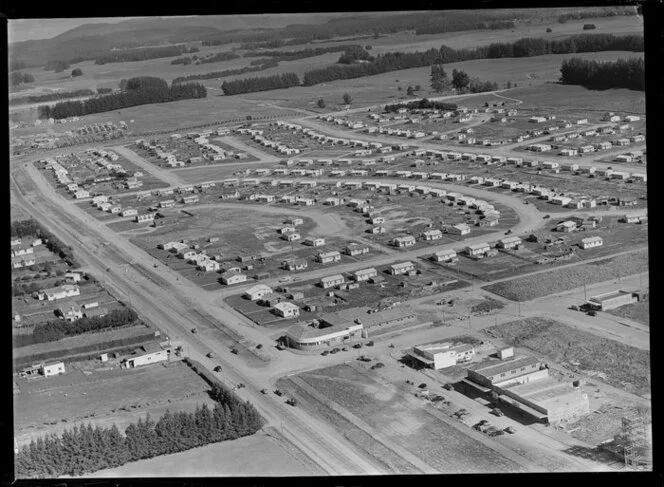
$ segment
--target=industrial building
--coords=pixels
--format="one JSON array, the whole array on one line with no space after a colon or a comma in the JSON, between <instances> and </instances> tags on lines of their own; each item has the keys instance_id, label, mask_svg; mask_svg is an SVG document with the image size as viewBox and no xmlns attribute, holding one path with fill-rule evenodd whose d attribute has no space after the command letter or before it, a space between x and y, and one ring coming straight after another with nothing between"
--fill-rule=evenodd
<instances>
[{"instance_id":1,"label":"industrial building","mask_svg":"<svg viewBox=\"0 0 664 487\"><path fill-rule=\"evenodd\" d=\"M634 303L638 301L638 297L636 293L619 290L594 296L586 300L587 305L592 309L601 311L605 311L618 308L625 305Z\"/></svg>"},{"instance_id":2,"label":"industrial building","mask_svg":"<svg viewBox=\"0 0 664 487\"><path fill-rule=\"evenodd\" d=\"M449 342L443 342L413 347L412 351L407 354L408 357L422 364L426 367L436 370L471 361L475 354L474 346L466 344L454 345Z\"/></svg>"},{"instance_id":3,"label":"industrial building","mask_svg":"<svg viewBox=\"0 0 664 487\"><path fill-rule=\"evenodd\" d=\"M530 356L522 356L499 361L493 360L468 369L466 378L462 382L484 393L496 393L499 400L540 421L551 423L578 418L590 412L588 395L578 389L578 383L560 381L549 376L549 369L540 359Z\"/></svg>"}]
</instances>

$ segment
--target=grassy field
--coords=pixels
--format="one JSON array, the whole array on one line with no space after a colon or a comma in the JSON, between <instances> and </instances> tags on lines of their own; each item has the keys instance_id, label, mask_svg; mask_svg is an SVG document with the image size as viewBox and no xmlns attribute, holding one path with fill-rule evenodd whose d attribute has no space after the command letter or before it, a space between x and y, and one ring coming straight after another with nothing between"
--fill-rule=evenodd
<instances>
[{"instance_id":1,"label":"grassy field","mask_svg":"<svg viewBox=\"0 0 664 487\"><path fill-rule=\"evenodd\" d=\"M490 285L482 288L513 301L527 301L559 292L568 291L586 284L591 284L648 271L648 258L647 251L643 251L618 257L551 271L545 274L540 274L511 280Z\"/></svg>"},{"instance_id":2,"label":"grassy field","mask_svg":"<svg viewBox=\"0 0 664 487\"><path fill-rule=\"evenodd\" d=\"M301 476L322 475L323 472L282 440L269 433L260 432L252 436L205 446L178 453L130 463L114 469L101 470L89 476L93 478L104 477L120 478L133 477L240 477L249 476L262 477Z\"/></svg>"},{"instance_id":3,"label":"grassy field","mask_svg":"<svg viewBox=\"0 0 664 487\"><path fill-rule=\"evenodd\" d=\"M615 341L584 332L549 319L537 318L529 318L491 327L484 331L490 336L499 338L514 346L525 347L545 356L564 366L569 367L573 364L583 371L595 371L604 373L608 384L639 395L650 393L650 352L634 348Z\"/></svg>"},{"instance_id":4,"label":"grassy field","mask_svg":"<svg viewBox=\"0 0 664 487\"><path fill-rule=\"evenodd\" d=\"M642 301L632 304L626 305L616 309L608 311L610 314L624 318L626 318L648 325L650 324L649 301Z\"/></svg>"},{"instance_id":5,"label":"grassy field","mask_svg":"<svg viewBox=\"0 0 664 487\"><path fill-rule=\"evenodd\" d=\"M206 403L211 407L215 403L204 393L208 388L207 384L185 364L178 362L168 366L156 365L134 369L116 369L91 372L89 368L67 363L67 374L35 382L20 381L21 393L14 398L15 409L14 422L17 433L29 435L53 431L52 426L62 429L78 421L82 421L107 425L114 423L121 427L137 419L136 415L151 413L154 418L169 407L171 411L179 410L179 401L187 400L190 409L194 409L196 403Z\"/></svg>"},{"instance_id":6,"label":"grassy field","mask_svg":"<svg viewBox=\"0 0 664 487\"><path fill-rule=\"evenodd\" d=\"M369 426L373 431L378 432L402 449L414 455L441 473L482 472L503 472L519 470L519 466L486 445L454 428L430 413L423 403L410 400L398 387L378 380L372 371L354 365L344 364L299 374L296 380L283 380L283 389L298 388L297 395L303 393L308 396L305 408L323 409L328 420L340 425L349 438L353 439L348 430L348 421L356 421L349 417L339 419L339 411L347 410ZM319 395L317 400L297 385L298 379L314 389ZM374 449L374 453L380 453L381 444L374 440L372 445L364 443L364 449ZM394 473L407 473L409 469L403 470L404 466L392 466ZM394 454L379 457L387 463L393 461ZM357 440L366 441L360 433Z\"/></svg>"}]
</instances>

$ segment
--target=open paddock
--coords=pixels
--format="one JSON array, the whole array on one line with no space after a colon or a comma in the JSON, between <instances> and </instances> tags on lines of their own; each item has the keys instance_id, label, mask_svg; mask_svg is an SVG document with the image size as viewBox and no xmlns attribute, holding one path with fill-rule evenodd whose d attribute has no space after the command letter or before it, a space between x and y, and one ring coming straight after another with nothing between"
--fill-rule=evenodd
<instances>
[{"instance_id":1,"label":"open paddock","mask_svg":"<svg viewBox=\"0 0 664 487\"><path fill-rule=\"evenodd\" d=\"M452 267L463 275L468 275L478 279L488 281L511 276L523 272L523 267L531 265L528 261L524 260L503 252L501 252L496 256L483 258L479 260L472 259L463 254L460 254L458 263Z\"/></svg>"},{"instance_id":2,"label":"open paddock","mask_svg":"<svg viewBox=\"0 0 664 487\"><path fill-rule=\"evenodd\" d=\"M648 261L647 250L617 257L605 259L572 267L568 267L560 269L553 269L547 273L523 277L486 286L482 288L513 301L527 301L559 292L567 291L581 286L632 275L648 271Z\"/></svg>"},{"instance_id":3,"label":"open paddock","mask_svg":"<svg viewBox=\"0 0 664 487\"><path fill-rule=\"evenodd\" d=\"M630 319L649 326L650 322L650 316L649 301L641 301L608 311L608 313L617 316Z\"/></svg>"},{"instance_id":4,"label":"open paddock","mask_svg":"<svg viewBox=\"0 0 664 487\"><path fill-rule=\"evenodd\" d=\"M237 477L252 476L257 477L304 476L321 475L325 473L294 447L275 433L271 433L268 429L247 437L208 445L182 452L134 462L112 469L102 470L89 475L90 478L118 478L203 477Z\"/></svg>"},{"instance_id":5,"label":"open paddock","mask_svg":"<svg viewBox=\"0 0 664 487\"><path fill-rule=\"evenodd\" d=\"M130 423L149 413L155 419L168 409L172 412L183 410L193 410L197 404L206 404L211 407L215 404L207 395L208 385L184 363L174 361L166 366L159 364L133 369L90 370L73 363L67 363L67 373L56 377L28 382L19 379L20 394L15 397L15 412L14 422L18 440L24 443L38 435L50 433L61 433L64 428L72 428L74 424L87 423L107 427L115 424L122 430Z\"/></svg>"}]
</instances>

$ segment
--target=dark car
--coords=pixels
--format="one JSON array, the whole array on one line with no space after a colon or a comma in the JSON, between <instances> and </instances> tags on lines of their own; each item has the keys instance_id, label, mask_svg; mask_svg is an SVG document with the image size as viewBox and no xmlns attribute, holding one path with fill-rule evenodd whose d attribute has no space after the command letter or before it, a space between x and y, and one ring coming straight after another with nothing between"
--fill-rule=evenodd
<instances>
[{"instance_id":1,"label":"dark car","mask_svg":"<svg viewBox=\"0 0 664 487\"><path fill-rule=\"evenodd\" d=\"M593 317L597 315L597 312L595 310L591 310L587 312L587 315L592 316L593 316Z\"/></svg>"},{"instance_id":2,"label":"dark car","mask_svg":"<svg viewBox=\"0 0 664 487\"><path fill-rule=\"evenodd\" d=\"M549 216L551 215L547 214L543 216L543 219L547 219L551 217Z\"/></svg>"},{"instance_id":3,"label":"dark car","mask_svg":"<svg viewBox=\"0 0 664 487\"><path fill-rule=\"evenodd\" d=\"M213 370L216 372L222 372L223 369L222 368L220 365L216 365L218 366L215 366Z\"/></svg>"}]
</instances>

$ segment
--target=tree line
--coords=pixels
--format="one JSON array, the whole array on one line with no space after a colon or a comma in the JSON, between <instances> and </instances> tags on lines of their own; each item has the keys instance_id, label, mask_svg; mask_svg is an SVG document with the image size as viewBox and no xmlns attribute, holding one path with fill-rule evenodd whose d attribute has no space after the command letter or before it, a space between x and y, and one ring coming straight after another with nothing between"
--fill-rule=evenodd
<instances>
[{"instance_id":1,"label":"tree line","mask_svg":"<svg viewBox=\"0 0 664 487\"><path fill-rule=\"evenodd\" d=\"M645 64L642 58L621 59L611 62L601 62L577 58L563 60L561 67L561 76L560 81L564 84L581 85L588 88L600 90L614 88L624 88L641 91L645 91Z\"/></svg>"},{"instance_id":2,"label":"tree line","mask_svg":"<svg viewBox=\"0 0 664 487\"><path fill-rule=\"evenodd\" d=\"M444 45L439 49L432 48L426 51L404 53L400 52L389 52L378 56L370 63L343 65L338 64L305 72L302 84L309 86L341 79L349 79L380 74L391 71L479 59L513 57L524 57L551 54L563 54L581 52L595 52L609 50L643 51L643 36L634 35L618 36L607 34L581 34L562 40L552 40L540 38L523 38L511 43L496 43L471 49L454 49Z\"/></svg>"},{"instance_id":3,"label":"tree line","mask_svg":"<svg viewBox=\"0 0 664 487\"><path fill-rule=\"evenodd\" d=\"M627 8L623 10L616 9L615 7L608 7L610 8L598 9L586 9L561 15L557 19L557 21L562 24L570 20L579 20L587 18L595 18L615 16L624 16L635 15L638 13L632 8Z\"/></svg>"},{"instance_id":4,"label":"tree line","mask_svg":"<svg viewBox=\"0 0 664 487\"><path fill-rule=\"evenodd\" d=\"M21 238L29 236L40 238L43 240L48 250L54 253L74 267L78 265L74 258L73 254L72 247L65 244L53 234L44 228L34 219L15 221L10 224L10 235L13 237L19 237Z\"/></svg>"},{"instance_id":5,"label":"tree line","mask_svg":"<svg viewBox=\"0 0 664 487\"><path fill-rule=\"evenodd\" d=\"M38 108L39 118L50 118L59 119L117 110L134 106L157 103L162 103L186 99L206 98L207 90L203 85L196 83L174 83L169 87L165 80L153 77L136 77L128 80L121 92L97 97L82 101L71 101L59 102L53 106L43 105Z\"/></svg>"},{"instance_id":6,"label":"tree line","mask_svg":"<svg viewBox=\"0 0 664 487\"><path fill-rule=\"evenodd\" d=\"M69 322L59 319L37 324L31 334L15 335L14 347L22 347L40 343L46 343L60 340L64 338L79 335L86 333L104 331L108 329L123 327L134 324L138 320L138 316L134 310L127 308L121 308L112 310L104 316L87 318L85 317Z\"/></svg>"},{"instance_id":7,"label":"tree line","mask_svg":"<svg viewBox=\"0 0 664 487\"><path fill-rule=\"evenodd\" d=\"M287 88L300 85L300 81L296 73L284 73L270 76L239 79L231 81L225 81L221 87L225 95L233 95L245 93Z\"/></svg>"},{"instance_id":8,"label":"tree line","mask_svg":"<svg viewBox=\"0 0 664 487\"><path fill-rule=\"evenodd\" d=\"M127 308L113 309L107 314L101 317L81 318L72 322L67 322L63 320L54 320L36 325L31 335L24 335L21 337L31 337L32 343L43 343L55 341L68 337L79 335L86 333L104 331L108 329L117 328L128 326L136 323L139 317L134 310Z\"/></svg>"},{"instance_id":9,"label":"tree line","mask_svg":"<svg viewBox=\"0 0 664 487\"><path fill-rule=\"evenodd\" d=\"M482 30L513 29L516 25L514 21L510 20L503 20L501 21L494 21L490 22L482 21L472 25L473 29ZM436 34L441 33L450 32L450 25L443 20L442 21L424 26L418 27L415 32L416 35Z\"/></svg>"},{"instance_id":10,"label":"tree line","mask_svg":"<svg viewBox=\"0 0 664 487\"><path fill-rule=\"evenodd\" d=\"M170 64L175 65L180 64L187 65L191 64L195 62L195 64L202 64L227 61L235 59L240 58L240 55L233 52L220 52L215 54L204 57L200 57L196 55L192 56L193 57L186 56L172 60Z\"/></svg>"},{"instance_id":11,"label":"tree line","mask_svg":"<svg viewBox=\"0 0 664 487\"><path fill-rule=\"evenodd\" d=\"M209 393L216 404L212 410L205 404L197 406L194 412L171 412L167 410L156 422L150 418L149 414L128 426L123 434L115 424L109 427L86 425L65 430L61 435L53 434L42 436L21 448L15 458L16 475L22 478L41 478L67 475L80 476L104 469L117 467L130 462L183 451L213 443L236 439L254 434L263 427L263 419L251 403L242 401L225 388L215 385Z\"/></svg>"},{"instance_id":12,"label":"tree line","mask_svg":"<svg viewBox=\"0 0 664 487\"><path fill-rule=\"evenodd\" d=\"M396 112L400 109L405 108L410 110L417 109L432 109L448 111L455 111L458 107L456 104L447 102L434 101L424 98L422 100L386 105L383 110L387 113L392 113Z\"/></svg>"},{"instance_id":13,"label":"tree line","mask_svg":"<svg viewBox=\"0 0 664 487\"><path fill-rule=\"evenodd\" d=\"M195 80L215 79L224 77L244 74L263 70L262 66L251 66L249 67L237 68L220 71L196 74L176 78L171 82L174 84Z\"/></svg>"},{"instance_id":14,"label":"tree line","mask_svg":"<svg viewBox=\"0 0 664 487\"><path fill-rule=\"evenodd\" d=\"M184 44L145 48L117 50L95 57L95 64L102 65L108 63L131 62L168 57L178 56L184 53L191 53L198 52L199 48L195 47L189 48Z\"/></svg>"},{"instance_id":15,"label":"tree line","mask_svg":"<svg viewBox=\"0 0 664 487\"><path fill-rule=\"evenodd\" d=\"M83 89L66 92L57 92L40 95L36 95L14 98L10 100L9 105L16 105L30 103L34 103L47 102L62 99L81 97L94 95L93 91L89 89Z\"/></svg>"},{"instance_id":16,"label":"tree line","mask_svg":"<svg viewBox=\"0 0 664 487\"><path fill-rule=\"evenodd\" d=\"M348 44L350 45L344 45L324 47L311 48L295 51L271 50L252 50L244 53L242 57L272 57L279 58L279 60L289 61L311 57L319 56L327 53L336 52L340 52L362 48L360 45Z\"/></svg>"},{"instance_id":17,"label":"tree line","mask_svg":"<svg viewBox=\"0 0 664 487\"><path fill-rule=\"evenodd\" d=\"M9 77L11 86L14 87L24 83L33 83L35 80L34 76L28 73L24 73L19 71L11 72Z\"/></svg>"}]
</instances>

